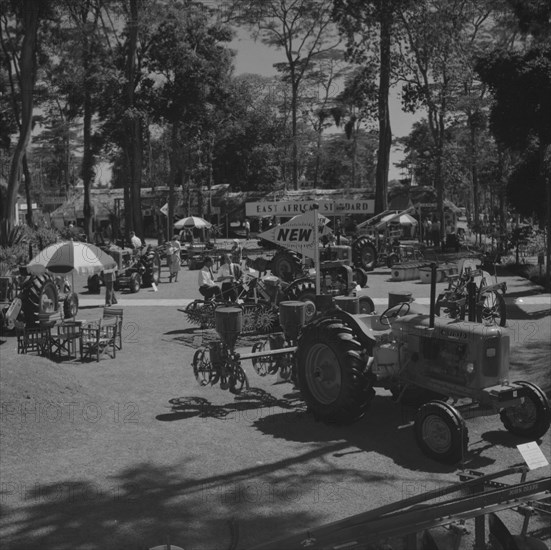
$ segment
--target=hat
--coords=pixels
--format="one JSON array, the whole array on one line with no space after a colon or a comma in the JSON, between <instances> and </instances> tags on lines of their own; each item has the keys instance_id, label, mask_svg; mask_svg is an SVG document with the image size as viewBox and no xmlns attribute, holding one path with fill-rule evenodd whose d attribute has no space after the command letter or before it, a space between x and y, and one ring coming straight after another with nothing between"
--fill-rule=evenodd
<instances>
[{"instance_id":1,"label":"hat","mask_svg":"<svg viewBox=\"0 0 551 550\"><path fill-rule=\"evenodd\" d=\"M234 244L235 243L239 243L239 239L233 239Z\"/></svg>"}]
</instances>

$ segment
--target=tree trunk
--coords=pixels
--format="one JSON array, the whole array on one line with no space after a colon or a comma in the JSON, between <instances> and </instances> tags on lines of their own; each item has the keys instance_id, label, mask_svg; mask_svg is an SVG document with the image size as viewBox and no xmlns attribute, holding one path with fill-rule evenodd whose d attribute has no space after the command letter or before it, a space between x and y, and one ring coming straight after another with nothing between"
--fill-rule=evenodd
<instances>
[{"instance_id":1,"label":"tree trunk","mask_svg":"<svg viewBox=\"0 0 551 550\"><path fill-rule=\"evenodd\" d=\"M172 125L171 140L170 169L169 180L168 204L167 217L166 236L167 240L171 239L174 228L175 193L176 180L178 176L178 124L174 121Z\"/></svg>"},{"instance_id":2,"label":"tree trunk","mask_svg":"<svg viewBox=\"0 0 551 550\"><path fill-rule=\"evenodd\" d=\"M27 155L25 154L22 160L23 174L24 172L25 190L27 207L26 218L26 222L29 227L33 227L34 225L33 221L32 198L31 193L32 179L27 160Z\"/></svg>"},{"instance_id":3,"label":"tree trunk","mask_svg":"<svg viewBox=\"0 0 551 550\"><path fill-rule=\"evenodd\" d=\"M130 226L126 227L127 237L130 230L136 231L143 239L143 225L141 203L142 149L142 140L143 142L141 119L139 113L135 110L134 95L134 85L136 74L136 63L138 32L138 23L139 15L138 0L130 0L130 18L128 26L128 52L126 77L127 97L127 110L125 114L125 138L124 143L126 151L126 156L128 175L129 195L129 204L125 205L125 210L129 210L130 214L128 218Z\"/></svg>"},{"instance_id":4,"label":"tree trunk","mask_svg":"<svg viewBox=\"0 0 551 550\"><path fill-rule=\"evenodd\" d=\"M298 85L292 84L291 106L292 138L292 182L294 190L298 190L298 156L297 133L297 120L298 98Z\"/></svg>"},{"instance_id":5,"label":"tree trunk","mask_svg":"<svg viewBox=\"0 0 551 550\"><path fill-rule=\"evenodd\" d=\"M546 169L546 159L548 155L551 155L551 144L546 144L542 136L540 134L540 143L538 153L539 175L545 188L546 198L546 265L546 284L548 289L551 288L551 180Z\"/></svg>"},{"instance_id":6,"label":"tree trunk","mask_svg":"<svg viewBox=\"0 0 551 550\"><path fill-rule=\"evenodd\" d=\"M20 66L20 82L22 107L21 112L21 126L19 138L15 148L10 167L6 193L2 211L1 239L4 243L13 225L15 217L15 209L22 163L31 136L33 105L33 92L36 72L35 67L35 58L37 34L39 23L40 0L21 0L22 4L21 12L23 17L22 24L24 35L21 51Z\"/></svg>"},{"instance_id":7,"label":"tree trunk","mask_svg":"<svg viewBox=\"0 0 551 550\"><path fill-rule=\"evenodd\" d=\"M476 142L476 127L471 113L468 117L469 130L470 134L470 143L469 141L470 151L471 175L472 181L473 203L473 223L477 232L479 225L479 191L478 168L478 162Z\"/></svg>"},{"instance_id":8,"label":"tree trunk","mask_svg":"<svg viewBox=\"0 0 551 550\"><path fill-rule=\"evenodd\" d=\"M92 228L92 218L91 211L90 190L94 174L94 157L92 147L92 100L89 88L85 85L84 98L83 133L83 152L81 173L83 181L83 203L84 229L88 243L91 242ZM85 62L85 74L87 69Z\"/></svg>"},{"instance_id":9,"label":"tree trunk","mask_svg":"<svg viewBox=\"0 0 551 550\"><path fill-rule=\"evenodd\" d=\"M381 2L380 31L380 55L381 63L379 79L378 104L379 130L379 141L376 172L375 214L382 212L387 209L388 181L390 154L392 139L389 110L390 68L391 63L390 54L392 19L392 9L391 2Z\"/></svg>"}]
</instances>

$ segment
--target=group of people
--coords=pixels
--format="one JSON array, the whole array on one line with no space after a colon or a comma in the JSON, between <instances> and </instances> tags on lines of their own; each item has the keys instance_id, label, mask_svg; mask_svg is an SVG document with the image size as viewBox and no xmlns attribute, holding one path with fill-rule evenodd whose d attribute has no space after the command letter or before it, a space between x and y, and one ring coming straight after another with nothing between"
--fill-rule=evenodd
<instances>
[{"instance_id":1,"label":"group of people","mask_svg":"<svg viewBox=\"0 0 551 550\"><path fill-rule=\"evenodd\" d=\"M440 234L441 228L439 220L435 217L432 221L430 218L425 218L422 225L423 229L423 238L427 246L433 246L439 249L441 239Z\"/></svg>"},{"instance_id":2,"label":"group of people","mask_svg":"<svg viewBox=\"0 0 551 550\"><path fill-rule=\"evenodd\" d=\"M209 256L204 257L204 264L198 275L198 281L199 291L207 300L212 298L220 300L236 301L238 296L239 288L239 284L242 274L241 266L242 256L242 248L238 239L235 239L233 246L230 252L225 254L221 257L221 264L215 280L213 257Z\"/></svg>"}]
</instances>

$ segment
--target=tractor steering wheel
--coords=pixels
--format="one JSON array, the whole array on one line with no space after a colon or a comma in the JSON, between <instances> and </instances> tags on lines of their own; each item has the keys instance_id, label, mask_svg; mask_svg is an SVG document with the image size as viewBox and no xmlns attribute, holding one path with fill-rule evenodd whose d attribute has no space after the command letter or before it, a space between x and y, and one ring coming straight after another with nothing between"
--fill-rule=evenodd
<instances>
[{"instance_id":1,"label":"tractor steering wheel","mask_svg":"<svg viewBox=\"0 0 551 550\"><path fill-rule=\"evenodd\" d=\"M386 309L380 316L379 319L379 323L384 326L391 326L391 319L397 318L401 315L407 315L410 309L410 302L402 302Z\"/></svg>"}]
</instances>

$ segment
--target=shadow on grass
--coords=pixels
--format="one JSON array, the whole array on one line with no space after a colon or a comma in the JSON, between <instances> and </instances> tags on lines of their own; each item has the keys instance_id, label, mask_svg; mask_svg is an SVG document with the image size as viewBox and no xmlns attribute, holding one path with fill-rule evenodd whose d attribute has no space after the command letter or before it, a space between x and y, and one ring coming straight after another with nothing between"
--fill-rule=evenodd
<instances>
[{"instance_id":1,"label":"shadow on grass","mask_svg":"<svg viewBox=\"0 0 551 550\"><path fill-rule=\"evenodd\" d=\"M546 307L535 311L527 311L523 309L516 304L507 304L506 308L507 310L507 320L536 320L551 316L551 308Z\"/></svg>"},{"instance_id":2,"label":"shadow on grass","mask_svg":"<svg viewBox=\"0 0 551 550\"><path fill-rule=\"evenodd\" d=\"M551 396L551 370L549 367L549 358L551 355L551 343L547 340L535 340L533 341L524 342L521 346L512 348L510 358L510 368L509 379L512 381L526 381L531 382L537 385L549 396Z\"/></svg>"}]
</instances>

